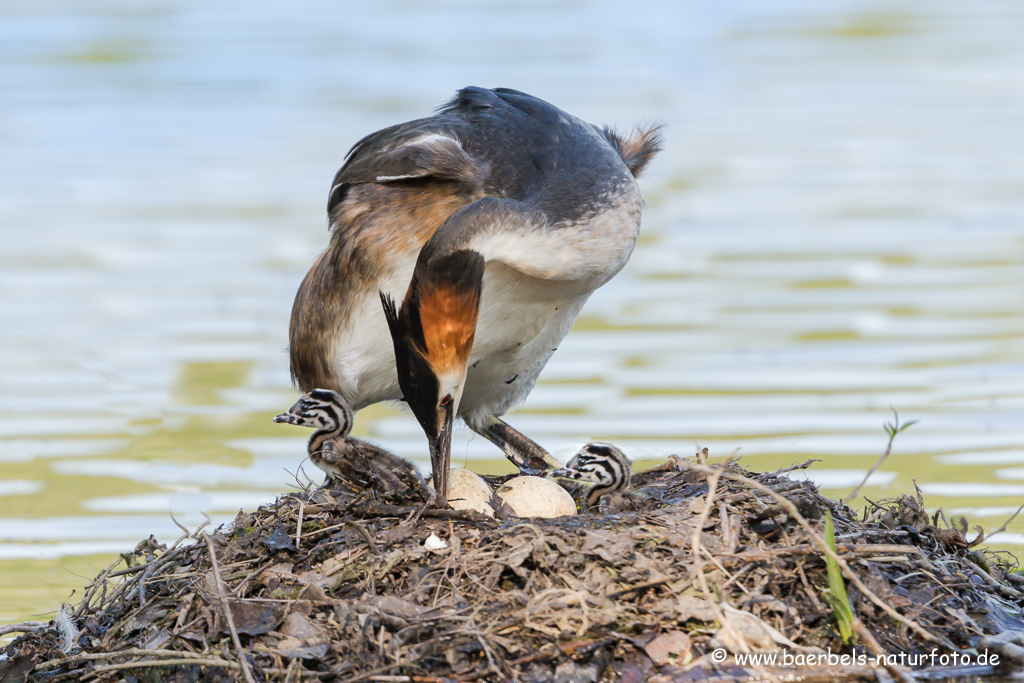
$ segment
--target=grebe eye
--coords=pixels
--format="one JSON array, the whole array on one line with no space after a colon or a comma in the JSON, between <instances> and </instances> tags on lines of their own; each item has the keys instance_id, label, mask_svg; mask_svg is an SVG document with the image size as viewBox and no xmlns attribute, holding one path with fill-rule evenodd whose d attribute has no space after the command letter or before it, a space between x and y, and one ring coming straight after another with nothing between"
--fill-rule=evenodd
<instances>
[{"instance_id":1,"label":"grebe eye","mask_svg":"<svg viewBox=\"0 0 1024 683\"><path fill-rule=\"evenodd\" d=\"M450 405L453 401L451 394L447 394L439 401L439 406L444 407Z\"/></svg>"}]
</instances>

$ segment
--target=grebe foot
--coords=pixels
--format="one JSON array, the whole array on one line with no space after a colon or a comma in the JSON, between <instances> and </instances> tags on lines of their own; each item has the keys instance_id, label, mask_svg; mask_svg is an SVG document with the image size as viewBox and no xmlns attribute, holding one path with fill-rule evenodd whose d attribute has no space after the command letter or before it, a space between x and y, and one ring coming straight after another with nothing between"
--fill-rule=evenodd
<instances>
[{"instance_id":1,"label":"grebe foot","mask_svg":"<svg viewBox=\"0 0 1024 683\"><path fill-rule=\"evenodd\" d=\"M503 450L508 459L521 471L545 471L562 467L561 463L538 444L515 429L499 418L494 416L488 416L482 429L473 429Z\"/></svg>"}]
</instances>

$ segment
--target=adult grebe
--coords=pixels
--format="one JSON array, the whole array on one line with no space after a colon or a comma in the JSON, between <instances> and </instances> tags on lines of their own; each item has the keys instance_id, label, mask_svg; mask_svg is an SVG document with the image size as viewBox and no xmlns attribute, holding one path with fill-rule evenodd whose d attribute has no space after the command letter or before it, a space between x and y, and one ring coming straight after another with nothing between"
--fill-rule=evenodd
<instances>
[{"instance_id":1,"label":"adult grebe","mask_svg":"<svg viewBox=\"0 0 1024 683\"><path fill-rule=\"evenodd\" d=\"M353 147L334 180L327 203L332 240L301 283L291 315L291 373L303 392L319 387L335 390L356 410L378 402L404 398L427 435L439 505L447 501L451 427L456 415L499 447L521 470L545 470L561 466L543 448L498 418L524 400L591 293L621 270L631 254L640 229L641 199L635 179L660 147L657 129L649 128L628 139L584 122L539 99L512 89L464 88L433 116L397 125L366 136Z\"/></svg>"}]
</instances>

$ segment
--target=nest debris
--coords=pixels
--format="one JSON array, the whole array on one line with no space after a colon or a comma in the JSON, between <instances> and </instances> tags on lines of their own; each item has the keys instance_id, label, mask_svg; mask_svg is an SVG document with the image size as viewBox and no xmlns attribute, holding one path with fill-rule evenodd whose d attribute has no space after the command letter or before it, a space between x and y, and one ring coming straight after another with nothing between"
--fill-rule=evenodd
<instances>
[{"instance_id":1,"label":"nest debris","mask_svg":"<svg viewBox=\"0 0 1024 683\"><path fill-rule=\"evenodd\" d=\"M957 528L925 513L920 495L873 503L861 513L820 495L812 483L788 479L787 470L757 475L730 461L709 467L706 449L694 461L677 458L638 475L611 511L570 517L494 520L470 511L440 510L341 489L320 489L284 496L214 532L188 531L169 548L149 538L101 573L85 590L80 601L48 625L29 628L0 656L0 682L84 680L217 681L375 681L383 683L461 681L668 681L725 680L785 674L783 667L740 666L734 656L720 662L709 656L719 647L734 655L743 652L960 653L999 641L1012 656L1014 633L1024 631L1024 580L1012 555L975 550L985 535L967 541L965 521ZM828 557L840 565L853 615L853 639L845 643L828 596ZM848 666L840 673L824 666L799 670L804 679L878 680L890 675L906 680L913 667ZM829 550L823 533L827 514L834 520L835 552Z\"/></svg>"}]
</instances>

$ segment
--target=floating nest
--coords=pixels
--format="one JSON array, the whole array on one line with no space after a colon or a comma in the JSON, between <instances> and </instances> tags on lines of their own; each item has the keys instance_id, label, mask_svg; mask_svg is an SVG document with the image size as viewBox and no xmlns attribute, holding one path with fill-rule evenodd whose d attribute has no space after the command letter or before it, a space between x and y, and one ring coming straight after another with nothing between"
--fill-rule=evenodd
<instances>
[{"instance_id":1,"label":"floating nest","mask_svg":"<svg viewBox=\"0 0 1024 683\"><path fill-rule=\"evenodd\" d=\"M495 520L470 511L443 510L341 490L318 489L285 496L215 531L188 531L170 548L149 539L105 570L85 590L80 601L11 642L0 659L0 680L291 681L309 680L398 682L482 681L683 681L797 674L804 679L905 680L944 664L943 672L985 674L1012 669L1024 626L1024 579L1011 555L974 550L984 535L968 540L966 528L925 513L920 495L873 503L859 512L820 495L811 482L790 480L786 470L757 475L732 462L708 466L706 450L690 461L678 458L635 476L630 491L612 503L615 510L569 517ZM750 654L778 657L754 661Z\"/></svg>"}]
</instances>

